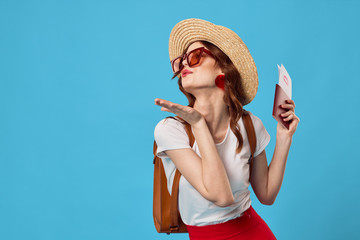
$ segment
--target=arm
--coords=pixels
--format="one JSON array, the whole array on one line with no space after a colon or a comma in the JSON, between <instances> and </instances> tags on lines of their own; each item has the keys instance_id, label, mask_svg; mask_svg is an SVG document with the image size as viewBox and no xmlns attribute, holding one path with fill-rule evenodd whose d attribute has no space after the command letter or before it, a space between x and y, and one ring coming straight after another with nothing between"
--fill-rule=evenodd
<instances>
[{"instance_id":1,"label":"arm","mask_svg":"<svg viewBox=\"0 0 360 240\"><path fill-rule=\"evenodd\" d=\"M198 192L205 198L219 206L224 207L234 203L234 198L225 168L216 148L215 144L204 118L202 120L197 123L192 125L197 143L201 154L201 158L191 149L179 149L166 151L167 155L171 158L175 165L183 175Z\"/></svg>"},{"instance_id":2,"label":"arm","mask_svg":"<svg viewBox=\"0 0 360 240\"><path fill-rule=\"evenodd\" d=\"M284 176L287 159L289 151L292 141L292 137L296 129L299 119L293 111L295 107L294 101L290 100L291 104L285 104L285 107L291 109L283 115L286 121L293 119L290 125L289 130L284 127L278 122L277 128L277 132L276 143L274 153L269 168L267 164L267 160L265 150L260 154L253 159L252 176L250 181L255 194L258 198L260 202L266 205L271 205L274 203L277 196L280 190Z\"/></svg>"},{"instance_id":3,"label":"arm","mask_svg":"<svg viewBox=\"0 0 360 240\"><path fill-rule=\"evenodd\" d=\"M274 203L277 196L280 190L284 176L288 153L290 148L291 142L291 138L287 141L281 141L277 140L272 160L269 167L268 167L265 149L261 154L256 157L253 160L252 176L250 181L255 194L261 203L267 205L271 205Z\"/></svg>"},{"instance_id":4,"label":"arm","mask_svg":"<svg viewBox=\"0 0 360 240\"><path fill-rule=\"evenodd\" d=\"M219 206L224 207L233 203L234 199L224 165L218 153L215 143L204 118L201 114L194 109L190 107L177 104L164 100L156 99L155 104L162 106L162 110L172 112L183 118L185 120L191 125L199 148L201 157L200 157L191 149L177 149L165 151L180 172L189 182L203 197Z\"/></svg>"}]
</instances>

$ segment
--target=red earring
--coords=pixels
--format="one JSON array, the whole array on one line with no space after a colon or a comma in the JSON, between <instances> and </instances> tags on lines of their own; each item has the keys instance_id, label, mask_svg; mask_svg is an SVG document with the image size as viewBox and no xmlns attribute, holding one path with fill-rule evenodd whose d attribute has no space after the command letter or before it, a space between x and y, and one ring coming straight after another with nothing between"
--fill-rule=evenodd
<instances>
[{"instance_id":1,"label":"red earring","mask_svg":"<svg viewBox=\"0 0 360 240\"><path fill-rule=\"evenodd\" d=\"M224 87L225 75L218 75L215 80L215 82L216 86L222 89L223 91L224 89Z\"/></svg>"}]
</instances>

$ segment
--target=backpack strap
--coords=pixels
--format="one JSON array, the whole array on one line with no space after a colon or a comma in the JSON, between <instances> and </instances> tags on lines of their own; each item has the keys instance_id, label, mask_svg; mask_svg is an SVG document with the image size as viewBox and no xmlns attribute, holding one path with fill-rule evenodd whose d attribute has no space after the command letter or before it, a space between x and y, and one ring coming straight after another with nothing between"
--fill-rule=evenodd
<instances>
[{"instance_id":1,"label":"backpack strap","mask_svg":"<svg viewBox=\"0 0 360 240\"><path fill-rule=\"evenodd\" d=\"M178 230L179 226L178 220L180 216L179 217L178 204L179 183L181 175L180 170L176 169L172 187L171 202L170 210L171 220L170 230ZM189 138L189 142L191 147L193 146L195 139L191 129L191 125L189 124L181 118L177 116L177 118L178 118L184 122L181 122L185 125L186 131Z\"/></svg>"},{"instance_id":2,"label":"backpack strap","mask_svg":"<svg viewBox=\"0 0 360 240\"><path fill-rule=\"evenodd\" d=\"M253 156L255 152L256 144L256 136L255 131L250 115L248 111L244 110L243 112L243 116L242 117L243 121L246 131L249 142L251 153L248 163L250 164L249 177L249 182L251 178L252 164L253 160Z\"/></svg>"}]
</instances>

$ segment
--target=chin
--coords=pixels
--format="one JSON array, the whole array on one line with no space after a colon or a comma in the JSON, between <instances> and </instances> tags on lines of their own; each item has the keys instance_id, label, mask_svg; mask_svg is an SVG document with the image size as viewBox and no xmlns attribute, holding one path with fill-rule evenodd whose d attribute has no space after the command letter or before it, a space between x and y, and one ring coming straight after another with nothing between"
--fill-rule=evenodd
<instances>
[{"instance_id":1,"label":"chin","mask_svg":"<svg viewBox=\"0 0 360 240\"><path fill-rule=\"evenodd\" d=\"M185 84L187 83L184 84L184 83L182 85L185 91L189 93L194 94L192 93L194 88L192 88L194 87L189 84Z\"/></svg>"},{"instance_id":2,"label":"chin","mask_svg":"<svg viewBox=\"0 0 360 240\"><path fill-rule=\"evenodd\" d=\"M182 78L181 82L183 87L186 89L187 88L191 87L191 85L189 79L186 79Z\"/></svg>"}]
</instances>

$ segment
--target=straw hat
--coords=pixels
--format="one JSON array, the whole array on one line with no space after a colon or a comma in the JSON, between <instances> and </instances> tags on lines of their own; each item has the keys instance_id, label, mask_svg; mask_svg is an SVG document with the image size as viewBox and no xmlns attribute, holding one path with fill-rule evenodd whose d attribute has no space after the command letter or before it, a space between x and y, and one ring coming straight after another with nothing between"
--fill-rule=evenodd
<instances>
[{"instance_id":1,"label":"straw hat","mask_svg":"<svg viewBox=\"0 0 360 240\"><path fill-rule=\"evenodd\" d=\"M241 75L242 81L241 85L243 90L242 94L245 100L241 103L245 105L251 102L254 98L257 92L258 86L258 76L256 66L252 57L247 47L239 36L231 30L223 26L213 24L213 23L201 19L191 18L180 21L180 22L175 25L170 34L169 45L169 50L170 60L181 55L186 48L192 43L196 41L203 40L207 41L215 45L223 51L231 60Z\"/></svg>"}]
</instances>

